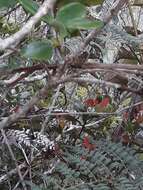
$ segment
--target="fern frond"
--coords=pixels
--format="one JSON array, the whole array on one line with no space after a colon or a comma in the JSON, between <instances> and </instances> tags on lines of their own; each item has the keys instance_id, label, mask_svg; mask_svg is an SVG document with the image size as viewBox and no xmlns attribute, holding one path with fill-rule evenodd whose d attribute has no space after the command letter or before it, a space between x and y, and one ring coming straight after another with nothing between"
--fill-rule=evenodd
<instances>
[{"instance_id":1,"label":"fern frond","mask_svg":"<svg viewBox=\"0 0 143 190\"><path fill-rule=\"evenodd\" d=\"M32 132L29 130L15 130L11 129L13 130L8 130L6 131L6 135L10 143L15 145L19 147L20 149L21 145L24 149L27 148L33 148L33 150L38 151L45 151L49 149L54 149L54 142L48 139L46 135L43 135L38 132ZM0 141L4 143L3 137L1 135L0 140Z\"/></svg>"}]
</instances>

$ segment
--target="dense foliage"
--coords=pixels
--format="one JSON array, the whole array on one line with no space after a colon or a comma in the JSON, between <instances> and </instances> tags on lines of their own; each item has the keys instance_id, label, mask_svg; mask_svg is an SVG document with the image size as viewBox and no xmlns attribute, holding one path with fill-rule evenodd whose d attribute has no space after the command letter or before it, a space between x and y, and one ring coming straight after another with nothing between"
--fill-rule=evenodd
<instances>
[{"instance_id":1,"label":"dense foliage","mask_svg":"<svg viewBox=\"0 0 143 190\"><path fill-rule=\"evenodd\" d=\"M0 144L0 189L7 190L65 190L79 189L90 190L143 190L143 133L142 129L143 119L143 81L142 77L143 73L143 33L143 18L142 1L110 0L79 0L75 1L67 0L0 0Z\"/></svg>"}]
</instances>

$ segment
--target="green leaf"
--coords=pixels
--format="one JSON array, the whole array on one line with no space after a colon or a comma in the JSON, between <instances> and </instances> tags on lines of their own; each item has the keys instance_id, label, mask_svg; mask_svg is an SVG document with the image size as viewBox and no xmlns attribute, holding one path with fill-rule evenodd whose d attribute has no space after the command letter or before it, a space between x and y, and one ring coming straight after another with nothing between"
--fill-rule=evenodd
<instances>
[{"instance_id":1,"label":"green leaf","mask_svg":"<svg viewBox=\"0 0 143 190\"><path fill-rule=\"evenodd\" d=\"M19 0L19 2L25 10L33 15L36 14L36 13L39 8L39 6L35 1L31 0ZM49 23L51 19L52 18L48 15L49 16L44 16L41 20L47 23Z\"/></svg>"},{"instance_id":2,"label":"green leaf","mask_svg":"<svg viewBox=\"0 0 143 190\"><path fill-rule=\"evenodd\" d=\"M64 24L66 28L68 28L70 32L72 28L73 29L90 29L99 28L103 26L103 23L100 21L95 20L91 20L87 18L86 17L86 7L83 5L79 3L70 3L70 4L63 6L57 13L56 20Z\"/></svg>"},{"instance_id":3,"label":"green leaf","mask_svg":"<svg viewBox=\"0 0 143 190\"><path fill-rule=\"evenodd\" d=\"M15 0L0 0L0 8L6 8L10 7L15 6L15 4L18 2Z\"/></svg>"},{"instance_id":4,"label":"green leaf","mask_svg":"<svg viewBox=\"0 0 143 190\"><path fill-rule=\"evenodd\" d=\"M86 7L83 5L79 3L71 3L69 4L64 6L58 10L57 14L56 19L63 23L63 24L68 25L68 23L72 20L79 18L85 17L86 15Z\"/></svg>"},{"instance_id":5,"label":"green leaf","mask_svg":"<svg viewBox=\"0 0 143 190\"><path fill-rule=\"evenodd\" d=\"M92 6L96 5L101 4L105 1L103 0L58 0L56 5L58 8L70 3L75 2L79 2L87 6Z\"/></svg>"},{"instance_id":6,"label":"green leaf","mask_svg":"<svg viewBox=\"0 0 143 190\"><path fill-rule=\"evenodd\" d=\"M104 25L103 24L101 21L93 20L94 21L84 18L79 18L77 19L71 20L67 25L67 27L73 29L71 28L75 29L73 28L80 29L91 29L100 28Z\"/></svg>"},{"instance_id":7,"label":"green leaf","mask_svg":"<svg viewBox=\"0 0 143 190\"><path fill-rule=\"evenodd\" d=\"M60 38L60 40L63 40L67 35L68 37L68 33L64 24L62 24L59 20L58 22L55 18L51 23L51 27L52 25L55 29L57 33L58 31Z\"/></svg>"},{"instance_id":8,"label":"green leaf","mask_svg":"<svg viewBox=\"0 0 143 190\"><path fill-rule=\"evenodd\" d=\"M50 42L49 41L45 42L47 41L36 41L32 42L26 46L26 47L22 49L22 52L21 52L24 57L33 59L38 60L50 60L52 56L53 50L53 49Z\"/></svg>"},{"instance_id":9,"label":"green leaf","mask_svg":"<svg viewBox=\"0 0 143 190\"><path fill-rule=\"evenodd\" d=\"M37 3L31 0L19 0L19 2L26 11L32 14L32 15L36 13L39 7Z\"/></svg>"}]
</instances>

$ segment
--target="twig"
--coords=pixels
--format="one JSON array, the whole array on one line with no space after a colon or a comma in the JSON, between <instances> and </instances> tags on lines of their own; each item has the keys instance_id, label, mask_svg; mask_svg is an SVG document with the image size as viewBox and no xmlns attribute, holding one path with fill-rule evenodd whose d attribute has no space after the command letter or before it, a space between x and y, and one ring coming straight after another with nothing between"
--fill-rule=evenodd
<instances>
[{"instance_id":1,"label":"twig","mask_svg":"<svg viewBox=\"0 0 143 190\"><path fill-rule=\"evenodd\" d=\"M49 116L48 113L49 115L52 111L56 102L59 95L60 89L61 89L61 85L59 85L55 94L53 98L52 97L53 100L51 105L47 114L46 114L48 117L46 117L46 118L42 124L41 133L41 134L44 133L44 130L49 119Z\"/></svg>"},{"instance_id":2,"label":"twig","mask_svg":"<svg viewBox=\"0 0 143 190\"><path fill-rule=\"evenodd\" d=\"M71 81L78 83L83 83L81 82L93 84L95 83L96 84L100 84L105 85L116 88L120 88L123 86L121 85L116 83L108 82L103 80L99 80L94 78L88 78L78 77L74 77L76 78L71 78Z\"/></svg>"},{"instance_id":3,"label":"twig","mask_svg":"<svg viewBox=\"0 0 143 190\"><path fill-rule=\"evenodd\" d=\"M4 17L11 14L11 13L20 7L20 4L18 4L18 5L8 11L3 15L2 16Z\"/></svg>"},{"instance_id":4,"label":"twig","mask_svg":"<svg viewBox=\"0 0 143 190\"><path fill-rule=\"evenodd\" d=\"M10 177L14 175L15 173L16 175L17 169L16 167L15 169L13 169L6 174L0 177L0 184L1 184L5 181ZM19 170L24 169L22 168L26 168L26 164L25 163L21 163L23 164L18 165Z\"/></svg>"},{"instance_id":5,"label":"twig","mask_svg":"<svg viewBox=\"0 0 143 190\"><path fill-rule=\"evenodd\" d=\"M91 60L91 59L87 61L87 63L82 65L81 68L84 69L95 69L93 68L97 69L95 68L102 69L108 69L112 70L113 68L116 69L121 69L136 70L143 71L143 65L139 65L123 64L114 64L110 63L108 64L98 63L94 60Z\"/></svg>"},{"instance_id":6,"label":"twig","mask_svg":"<svg viewBox=\"0 0 143 190\"><path fill-rule=\"evenodd\" d=\"M7 146L9 151L12 158L15 163L15 164L19 177L24 190L27 190L26 186L24 182L24 180L19 167L17 163L17 161L12 150L10 146L7 138L3 129L2 128L1 132L5 142Z\"/></svg>"},{"instance_id":7,"label":"twig","mask_svg":"<svg viewBox=\"0 0 143 190\"><path fill-rule=\"evenodd\" d=\"M20 181L18 181L14 188L11 190L16 190L20 183ZM27 169L24 174L23 177L24 177L28 174L29 170Z\"/></svg>"},{"instance_id":8,"label":"twig","mask_svg":"<svg viewBox=\"0 0 143 190\"><path fill-rule=\"evenodd\" d=\"M117 115L118 114L122 112L124 112L124 111L139 105L143 104L143 101L142 101L135 103L129 106L127 106L123 108L116 111Z\"/></svg>"},{"instance_id":9,"label":"twig","mask_svg":"<svg viewBox=\"0 0 143 190\"><path fill-rule=\"evenodd\" d=\"M47 92L48 91L50 86L48 85L47 85L39 91L31 100L20 109L19 110L17 113L14 113L10 115L10 116L3 119L0 123L0 129L1 129L16 121L21 117L25 115L26 115L26 114L29 110L31 108L42 98L46 96Z\"/></svg>"},{"instance_id":10,"label":"twig","mask_svg":"<svg viewBox=\"0 0 143 190\"><path fill-rule=\"evenodd\" d=\"M126 0L117 0L116 3L112 9L112 10L109 11L107 16L103 19L104 24L103 27L99 28L101 29L94 30L91 32L89 34L86 38L84 42L81 47L81 49L84 49L89 43L93 38L94 37L98 35L101 31L111 20L113 16L117 15L120 10L124 5L126 2Z\"/></svg>"}]
</instances>

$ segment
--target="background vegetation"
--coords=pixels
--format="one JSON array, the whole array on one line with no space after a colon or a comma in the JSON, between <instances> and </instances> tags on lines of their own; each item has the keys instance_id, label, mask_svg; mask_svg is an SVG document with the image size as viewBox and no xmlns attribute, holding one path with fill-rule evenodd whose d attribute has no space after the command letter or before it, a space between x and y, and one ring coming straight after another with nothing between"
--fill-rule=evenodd
<instances>
[{"instance_id":1,"label":"background vegetation","mask_svg":"<svg viewBox=\"0 0 143 190\"><path fill-rule=\"evenodd\" d=\"M143 15L143 0L81 0L77 1L67 0L0 0L0 144L0 189L7 190L73 190L81 190L143 190L143 184L143 111L143 82L142 78L143 72L142 62L143 58Z\"/></svg>"}]
</instances>

